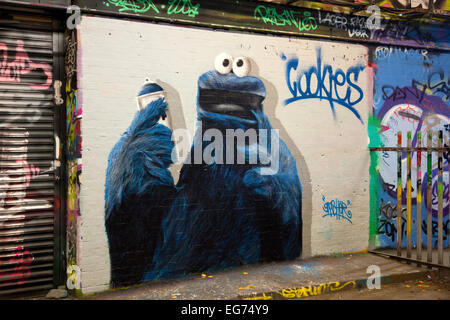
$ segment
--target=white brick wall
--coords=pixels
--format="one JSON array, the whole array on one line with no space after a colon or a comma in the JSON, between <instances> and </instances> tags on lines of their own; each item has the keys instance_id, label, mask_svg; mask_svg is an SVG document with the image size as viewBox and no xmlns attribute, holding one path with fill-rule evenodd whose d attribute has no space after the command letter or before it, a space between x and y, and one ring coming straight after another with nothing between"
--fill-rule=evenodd
<instances>
[{"instance_id":1,"label":"white brick wall","mask_svg":"<svg viewBox=\"0 0 450 320\"><path fill-rule=\"evenodd\" d=\"M328 101L315 99L301 100L284 107L283 101L290 96L286 81L286 62L279 58L283 52L287 57L298 55L301 67L316 66L316 48L322 48L322 62L345 71L359 62L366 63L368 50L364 46L303 39L213 31L156 24L84 16L81 23L79 56L81 63L79 74L79 89L83 111L82 131L83 143L83 182L81 188L81 226L80 263L82 271L82 292L89 293L109 288L110 277L108 245L104 224L104 185L108 154L123 132L129 125L136 110L135 97L145 77L159 80L168 95L169 108L180 126L186 126L193 134L196 112L197 79L201 74L214 68L214 57L223 51L235 56L248 56L252 61L252 75L257 76L265 83L267 91L265 110L273 126L280 130L280 134L297 160L297 166L303 189L303 256L360 251L368 248L369 202L369 154L367 150L367 119L372 90L367 67L359 76L357 83L364 93L364 99L355 106L364 121L363 126L350 111L336 104L336 119L334 119ZM352 223L329 217L324 217L322 195L329 201L335 199L351 201Z\"/></svg>"}]
</instances>

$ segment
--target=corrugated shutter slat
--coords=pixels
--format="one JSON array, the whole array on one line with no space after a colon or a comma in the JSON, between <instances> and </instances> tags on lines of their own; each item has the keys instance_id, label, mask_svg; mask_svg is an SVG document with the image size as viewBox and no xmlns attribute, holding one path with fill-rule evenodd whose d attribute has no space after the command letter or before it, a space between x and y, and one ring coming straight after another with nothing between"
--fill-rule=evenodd
<instances>
[{"instance_id":1,"label":"corrugated shutter slat","mask_svg":"<svg viewBox=\"0 0 450 320\"><path fill-rule=\"evenodd\" d=\"M54 288L54 265L55 209L55 144L54 137L56 120L53 87L53 44L52 21L49 17L1 12L0 17L0 296Z\"/></svg>"}]
</instances>

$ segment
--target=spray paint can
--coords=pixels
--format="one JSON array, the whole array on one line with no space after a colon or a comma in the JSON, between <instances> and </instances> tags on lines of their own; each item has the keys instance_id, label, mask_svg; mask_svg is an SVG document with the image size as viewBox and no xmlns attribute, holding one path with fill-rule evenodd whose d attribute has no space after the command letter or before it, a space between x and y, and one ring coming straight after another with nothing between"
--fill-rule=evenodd
<instances>
[{"instance_id":1,"label":"spray paint can","mask_svg":"<svg viewBox=\"0 0 450 320\"><path fill-rule=\"evenodd\" d=\"M152 102L157 100L161 98L165 99L165 96L163 88L149 78L146 78L140 91L136 99L137 103L137 107L139 111L143 110L145 108ZM166 126L172 130L171 123L171 119L170 115L169 108L166 108L166 117L161 117L158 122Z\"/></svg>"}]
</instances>

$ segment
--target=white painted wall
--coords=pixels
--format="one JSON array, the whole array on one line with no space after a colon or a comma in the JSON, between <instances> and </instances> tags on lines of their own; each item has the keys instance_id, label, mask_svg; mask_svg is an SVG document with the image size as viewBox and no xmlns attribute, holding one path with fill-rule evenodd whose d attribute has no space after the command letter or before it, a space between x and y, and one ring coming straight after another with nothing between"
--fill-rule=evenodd
<instances>
[{"instance_id":1,"label":"white painted wall","mask_svg":"<svg viewBox=\"0 0 450 320\"><path fill-rule=\"evenodd\" d=\"M104 223L104 185L108 153L130 123L136 110L135 97L146 76L158 81L165 89L175 128L186 127L193 133L196 115L197 80L201 74L214 68L214 60L217 54L226 52L234 56L248 56L252 62L252 75L257 76L265 83L267 91L265 110L273 126L280 130L280 134L297 160L297 166L303 189L303 257L336 253L361 251L368 247L369 206L369 153L367 149L367 119L372 92L368 68L364 69L356 83L364 92L364 99L355 106L364 121L364 126L346 109L336 104L336 119L332 117L329 101L313 99L298 101L284 107L283 101L290 96L286 81L286 62L281 59L282 52L288 57L298 55L302 67L316 66L317 61L316 48L322 48L322 62L345 70L358 63L366 64L368 50L364 46L313 40L226 32L84 16L80 25L79 76L80 103L83 109L82 133L83 143L83 178L80 197L81 225L80 262L82 273L82 292L87 293L109 289L110 272L108 246ZM352 224L332 217L324 217L322 195L329 201L335 199L351 202Z\"/></svg>"}]
</instances>

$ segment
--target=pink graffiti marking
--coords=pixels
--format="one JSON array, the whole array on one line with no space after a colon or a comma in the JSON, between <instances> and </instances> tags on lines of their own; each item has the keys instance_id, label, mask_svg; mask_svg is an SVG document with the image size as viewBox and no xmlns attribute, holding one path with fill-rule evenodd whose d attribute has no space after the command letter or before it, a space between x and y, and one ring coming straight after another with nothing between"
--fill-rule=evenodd
<instances>
[{"instance_id":1,"label":"pink graffiti marking","mask_svg":"<svg viewBox=\"0 0 450 320\"><path fill-rule=\"evenodd\" d=\"M38 175L39 175L40 170L39 167L35 167L34 165L30 164L25 160L17 160L16 162L20 164L23 164L25 172L26 182L26 186L27 188L30 184L31 179Z\"/></svg>"},{"instance_id":2,"label":"pink graffiti marking","mask_svg":"<svg viewBox=\"0 0 450 320\"><path fill-rule=\"evenodd\" d=\"M21 83L21 76L25 75L35 70L42 70L47 78L45 84L28 84L32 89L43 90L49 89L53 81L52 76L51 68L48 64L40 63L36 63L32 62L24 48L24 44L22 40L17 40L16 56L14 61L10 62L7 61L8 53L8 48L6 44L0 42L0 82L4 82Z\"/></svg>"},{"instance_id":3,"label":"pink graffiti marking","mask_svg":"<svg viewBox=\"0 0 450 320\"><path fill-rule=\"evenodd\" d=\"M8 276L11 277L12 281L17 281L17 285L21 285L25 283L27 279L31 276L31 271L29 265L33 262L34 258L30 252L26 250L21 246L20 246L15 249L15 255L9 260L9 264L14 266L14 271L9 273L5 272L0 272L0 278ZM1 260L0 263L1 265Z\"/></svg>"},{"instance_id":4,"label":"pink graffiti marking","mask_svg":"<svg viewBox=\"0 0 450 320\"><path fill-rule=\"evenodd\" d=\"M19 174L18 170L10 169L8 170L0 170L4 175L0 178L0 182L5 188L3 192L0 192L0 208L5 209L5 206L8 206L7 202L8 200L21 199L26 197L26 191L19 192L15 192L12 187L16 185L20 185L22 182L21 181L15 182L13 178ZM32 179L40 174L40 168L28 163L26 160L17 160L16 163L21 164L25 172L25 179L24 184L25 188L28 188ZM15 211L13 207L8 207L13 211ZM0 227L2 224L0 221Z\"/></svg>"}]
</instances>

